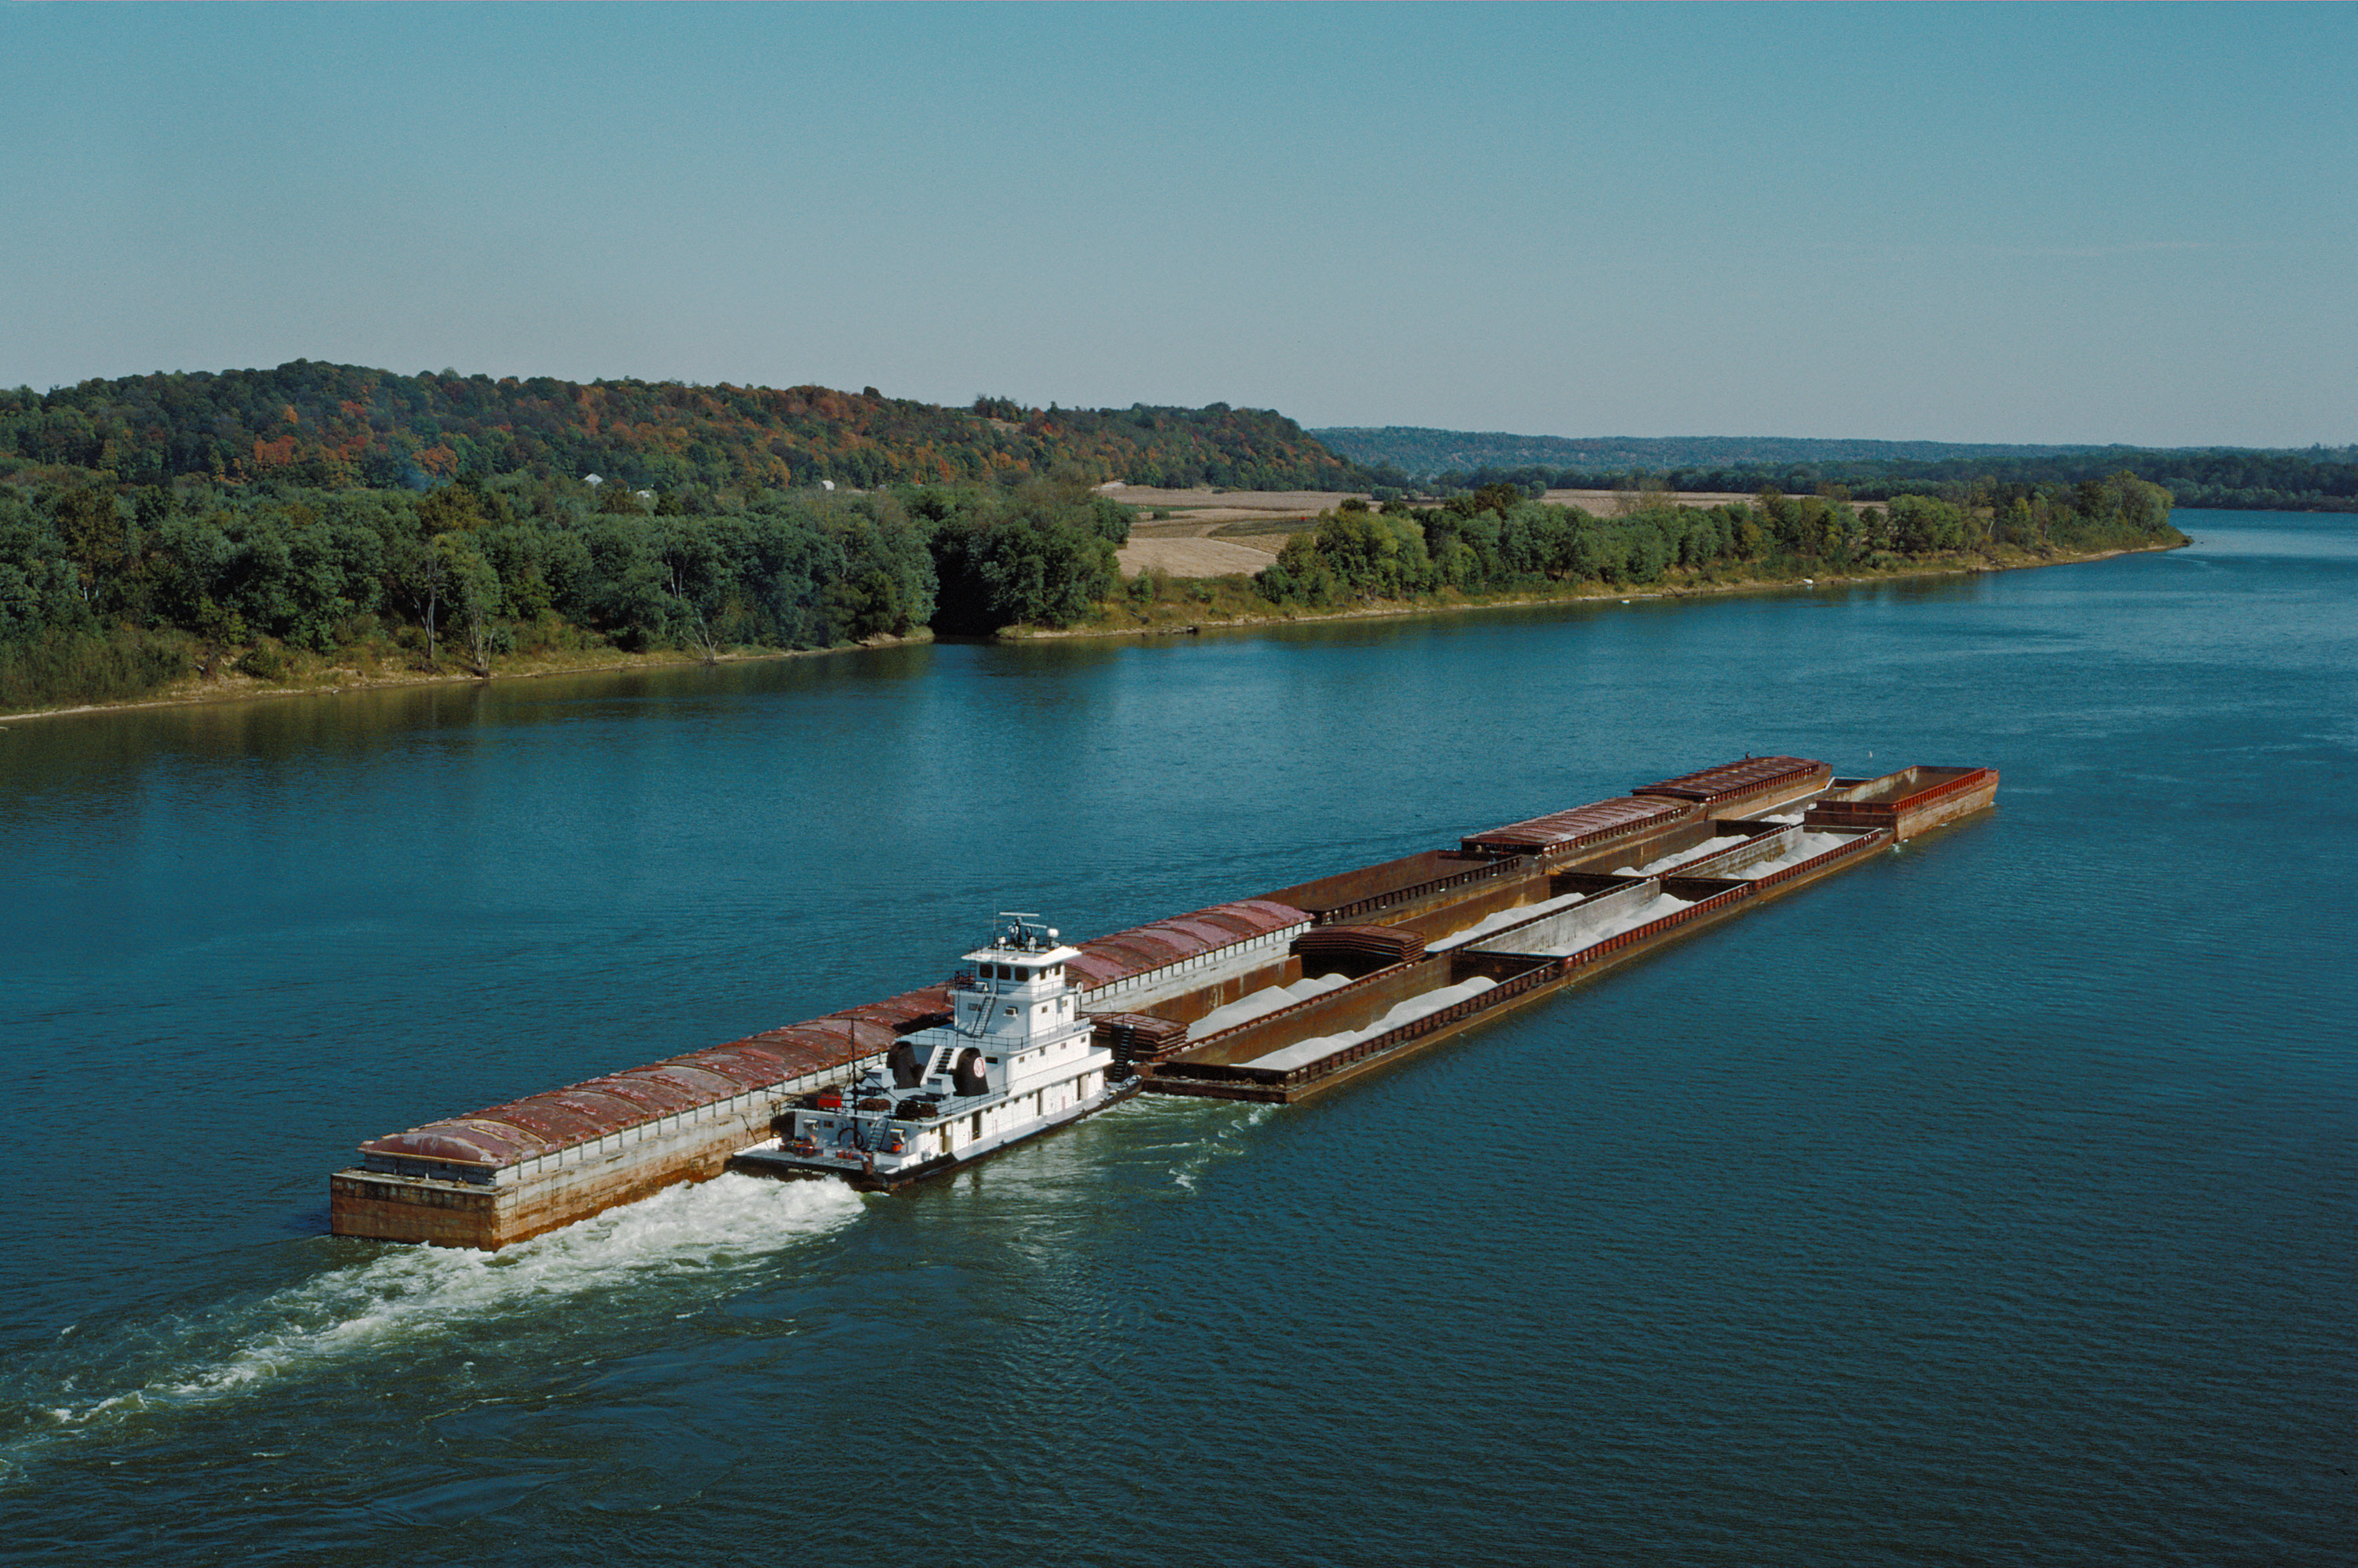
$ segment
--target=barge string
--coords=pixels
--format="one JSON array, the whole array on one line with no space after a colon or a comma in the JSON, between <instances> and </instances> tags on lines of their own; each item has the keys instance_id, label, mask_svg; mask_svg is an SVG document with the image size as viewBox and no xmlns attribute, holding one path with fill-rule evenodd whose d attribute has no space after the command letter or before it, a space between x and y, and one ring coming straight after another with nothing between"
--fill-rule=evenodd
<instances>
[{"instance_id":1,"label":"barge string","mask_svg":"<svg viewBox=\"0 0 2358 1568\"><path fill-rule=\"evenodd\" d=\"M360 1162L330 1177L334 1234L492 1249L730 1168L783 1175L828 1172L884 1188L984 1156L1140 1091L1285 1104L1328 1090L1457 1033L1868 859L1877 849L1989 807L1999 779L1991 768L1916 766L1876 778L1837 777L1820 761L1747 758L1463 838L1455 849L1428 851L1067 946L1032 915L1004 916L954 980L363 1142Z\"/></svg>"}]
</instances>

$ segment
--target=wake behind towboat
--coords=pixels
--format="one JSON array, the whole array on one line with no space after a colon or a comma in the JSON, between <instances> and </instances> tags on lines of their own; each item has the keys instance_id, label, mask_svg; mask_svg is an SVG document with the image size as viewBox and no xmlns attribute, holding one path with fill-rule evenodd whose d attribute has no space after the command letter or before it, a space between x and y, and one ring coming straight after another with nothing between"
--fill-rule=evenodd
<instances>
[{"instance_id":1,"label":"wake behind towboat","mask_svg":"<svg viewBox=\"0 0 2358 1568\"><path fill-rule=\"evenodd\" d=\"M1092 1020L1083 1015L1065 964L1081 954L1032 914L1001 913L987 944L962 956L966 967L950 981L950 1021L904 1036L891 1048L884 1070L871 1069L849 1083L821 1088L779 1118L784 1136L741 1151L729 1164L742 1173L789 1177L836 1176L862 1190L888 1190L973 1161L1083 1117L1136 1091L1136 1084L1110 1085L1113 1052L1096 1044Z\"/></svg>"}]
</instances>

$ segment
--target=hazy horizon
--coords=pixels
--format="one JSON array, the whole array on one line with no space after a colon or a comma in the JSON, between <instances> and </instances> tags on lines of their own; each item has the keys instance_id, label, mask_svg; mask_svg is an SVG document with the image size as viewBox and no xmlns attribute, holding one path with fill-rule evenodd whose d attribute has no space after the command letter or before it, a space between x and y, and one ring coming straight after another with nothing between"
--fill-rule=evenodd
<instances>
[{"instance_id":1,"label":"hazy horizon","mask_svg":"<svg viewBox=\"0 0 2358 1568\"><path fill-rule=\"evenodd\" d=\"M2345 86L2358 59L2358 11L2348 7L1385 7L16 6L0 9L0 100L12 153L12 222L1 235L0 384L42 387L149 372L265 368L298 358L415 371L846 387L958 406L981 394L1076 406L1228 404L1277 409L1311 428L1406 427L1595 439L1635 431L2004 445L2301 448L2358 441L2358 113Z\"/></svg>"}]
</instances>

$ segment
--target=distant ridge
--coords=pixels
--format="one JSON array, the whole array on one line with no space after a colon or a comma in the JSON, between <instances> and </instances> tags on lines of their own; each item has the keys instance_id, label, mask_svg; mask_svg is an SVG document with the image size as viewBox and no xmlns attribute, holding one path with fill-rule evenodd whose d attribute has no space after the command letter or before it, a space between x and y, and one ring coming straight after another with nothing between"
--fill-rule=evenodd
<instances>
[{"instance_id":1,"label":"distant ridge","mask_svg":"<svg viewBox=\"0 0 2358 1568\"><path fill-rule=\"evenodd\" d=\"M1405 427L1321 428L1304 432L1338 455L1371 465L1387 462L1418 478L1453 471L1532 466L1595 469L1622 467L1656 471L1679 468L1781 467L1801 463L1972 460L1996 458L2037 458L2111 450L2127 453L2137 449L2085 445L2019 445L1758 437L1570 438Z\"/></svg>"},{"instance_id":2,"label":"distant ridge","mask_svg":"<svg viewBox=\"0 0 2358 1568\"><path fill-rule=\"evenodd\" d=\"M918 484L1053 474L1181 488L1357 490L1378 478L1332 455L1280 413L1214 404L1196 409L1135 405L1124 409L1039 409L991 396L962 408L806 384L789 387L463 375L455 371L405 375L373 368L297 360L268 370L176 373L85 382L47 393L0 388L0 481L58 483L101 473L120 483L157 486L184 477L234 484L263 481L325 489L425 489L445 481L525 472L578 479L589 473L652 488Z\"/></svg>"},{"instance_id":3,"label":"distant ridge","mask_svg":"<svg viewBox=\"0 0 2358 1568\"><path fill-rule=\"evenodd\" d=\"M1784 438L1567 438L1389 427L1325 428L1304 432L1342 459L1444 492L1503 482L1527 488L1614 489L1639 476L1683 490L1751 492L1770 486L1795 494L1839 485L1859 499L1887 499L1911 492L1970 501L2008 487L2019 490L2086 484L2125 470L2166 487L2180 506L2358 512L2358 447L2286 449L2193 448L2157 449L2111 445L2019 445Z\"/></svg>"}]
</instances>

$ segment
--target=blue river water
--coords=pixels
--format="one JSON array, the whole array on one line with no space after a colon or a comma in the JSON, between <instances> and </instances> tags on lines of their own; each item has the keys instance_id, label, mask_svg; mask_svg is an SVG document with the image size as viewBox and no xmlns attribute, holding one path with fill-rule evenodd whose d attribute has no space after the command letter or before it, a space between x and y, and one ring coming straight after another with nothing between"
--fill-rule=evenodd
<instances>
[{"instance_id":1,"label":"blue river water","mask_svg":"<svg viewBox=\"0 0 2358 1568\"><path fill-rule=\"evenodd\" d=\"M2358 1552L2358 519L2184 512L2191 549L1974 578L1125 641L937 645L730 666L15 720L0 737L0 1037L9 1135L0 1145L0 1559L70 1563L2345 1563ZM1927 762L2001 768L1999 808L1315 1102L1282 1110L1144 1099L914 1195L881 1197L727 1176L485 1257L329 1238L325 1180L361 1139L938 979L994 909L1027 909L1085 935L1408 852L1743 753L1801 752L1857 773Z\"/></svg>"}]
</instances>

